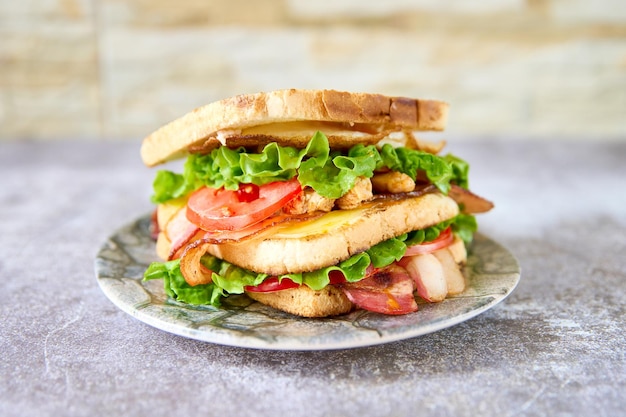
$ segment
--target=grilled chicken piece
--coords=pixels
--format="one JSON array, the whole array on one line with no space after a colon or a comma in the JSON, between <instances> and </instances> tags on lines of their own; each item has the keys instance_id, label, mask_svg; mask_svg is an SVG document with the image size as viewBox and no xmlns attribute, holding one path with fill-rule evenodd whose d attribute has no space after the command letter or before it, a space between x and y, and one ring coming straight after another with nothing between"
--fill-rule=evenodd
<instances>
[{"instance_id":1,"label":"grilled chicken piece","mask_svg":"<svg viewBox=\"0 0 626 417\"><path fill-rule=\"evenodd\" d=\"M303 214L317 211L330 212L332 209L336 200L323 197L310 187L306 187L303 191L302 195L298 198L296 198L287 204L282 210L287 214Z\"/></svg>"},{"instance_id":2,"label":"grilled chicken piece","mask_svg":"<svg viewBox=\"0 0 626 417\"><path fill-rule=\"evenodd\" d=\"M415 189L415 181L409 176L403 173L395 171L389 171L382 173L378 173L373 176L371 182L375 191L379 193L395 193L410 192Z\"/></svg>"},{"instance_id":3,"label":"grilled chicken piece","mask_svg":"<svg viewBox=\"0 0 626 417\"><path fill-rule=\"evenodd\" d=\"M353 188L336 201L337 206L341 209L352 209L358 207L365 201L371 200L373 196L372 191L372 184L369 178L363 177L358 177Z\"/></svg>"}]
</instances>

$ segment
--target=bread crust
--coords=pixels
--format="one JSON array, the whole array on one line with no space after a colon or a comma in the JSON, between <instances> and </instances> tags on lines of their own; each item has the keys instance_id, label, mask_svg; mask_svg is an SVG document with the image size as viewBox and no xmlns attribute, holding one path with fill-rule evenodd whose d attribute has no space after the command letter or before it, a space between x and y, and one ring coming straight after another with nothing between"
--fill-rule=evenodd
<instances>
[{"instance_id":1,"label":"bread crust","mask_svg":"<svg viewBox=\"0 0 626 417\"><path fill-rule=\"evenodd\" d=\"M330 285L321 290L313 290L305 285L298 287L274 292L260 293L247 292L246 294L251 298L261 303L282 311L292 314L304 317L324 317L340 315L350 312L354 307L354 305L340 288Z\"/></svg>"},{"instance_id":2,"label":"bread crust","mask_svg":"<svg viewBox=\"0 0 626 417\"><path fill-rule=\"evenodd\" d=\"M141 156L146 166L153 166L185 155L190 147L202 146L206 149L222 145L237 146L237 139L241 134L241 130L258 126L299 122L317 122L332 123L343 127L347 132L376 130L373 138L380 139L381 134L401 130L444 130L447 120L448 104L440 101L415 99L400 97L390 97L378 94L341 92L333 90L308 90L290 89L235 96L200 107L162 127L144 139L141 148ZM333 148L335 140L357 143L363 143L362 135L349 135L336 135L338 139L328 138Z\"/></svg>"}]
</instances>

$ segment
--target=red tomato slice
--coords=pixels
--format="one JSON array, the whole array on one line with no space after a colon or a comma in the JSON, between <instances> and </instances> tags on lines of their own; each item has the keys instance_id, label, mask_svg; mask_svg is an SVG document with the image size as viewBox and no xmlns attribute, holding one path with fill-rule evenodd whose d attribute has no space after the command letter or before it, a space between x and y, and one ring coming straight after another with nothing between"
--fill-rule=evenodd
<instances>
[{"instance_id":1,"label":"red tomato slice","mask_svg":"<svg viewBox=\"0 0 626 417\"><path fill-rule=\"evenodd\" d=\"M440 234L436 239L432 241L419 244L408 247L405 253L405 256L412 256L431 253L438 250L446 247L453 243L454 237L450 227L449 227L442 232Z\"/></svg>"},{"instance_id":2,"label":"red tomato slice","mask_svg":"<svg viewBox=\"0 0 626 417\"><path fill-rule=\"evenodd\" d=\"M301 193L301 186L297 179L270 183L258 187L258 198L251 198L256 196L256 188L249 189L247 184L242 185L243 191L230 191L222 188L218 189L203 187L191 194L187 204L187 218L202 229L209 231L215 231L238 230L254 224L269 217Z\"/></svg>"},{"instance_id":3,"label":"red tomato slice","mask_svg":"<svg viewBox=\"0 0 626 417\"><path fill-rule=\"evenodd\" d=\"M301 285L285 277L280 280L276 277L271 277L266 279L260 284L256 286L245 286L244 289L247 292L256 292L260 293L265 292L272 292L279 291L287 289L299 287Z\"/></svg>"},{"instance_id":4,"label":"red tomato slice","mask_svg":"<svg viewBox=\"0 0 626 417\"><path fill-rule=\"evenodd\" d=\"M240 184L239 189L236 191L239 201L246 202L251 202L259 198L259 186L252 184Z\"/></svg>"},{"instance_id":5,"label":"red tomato slice","mask_svg":"<svg viewBox=\"0 0 626 417\"><path fill-rule=\"evenodd\" d=\"M346 283L347 281L344 274L341 271L337 270L334 270L330 271L329 276L330 284L335 285Z\"/></svg>"}]
</instances>

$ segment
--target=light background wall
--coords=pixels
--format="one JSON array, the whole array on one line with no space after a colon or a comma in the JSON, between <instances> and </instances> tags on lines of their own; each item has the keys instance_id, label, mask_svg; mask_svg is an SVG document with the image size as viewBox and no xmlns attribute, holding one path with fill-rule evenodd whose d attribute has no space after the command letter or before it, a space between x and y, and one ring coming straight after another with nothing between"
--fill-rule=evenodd
<instances>
[{"instance_id":1,"label":"light background wall","mask_svg":"<svg viewBox=\"0 0 626 417\"><path fill-rule=\"evenodd\" d=\"M450 132L466 137L527 138L605 138L626 140L626 0L255 0L0 0L0 139L110 139L141 138L159 126L200 105L235 94L285 88L329 88L441 99L451 102Z\"/></svg>"}]
</instances>

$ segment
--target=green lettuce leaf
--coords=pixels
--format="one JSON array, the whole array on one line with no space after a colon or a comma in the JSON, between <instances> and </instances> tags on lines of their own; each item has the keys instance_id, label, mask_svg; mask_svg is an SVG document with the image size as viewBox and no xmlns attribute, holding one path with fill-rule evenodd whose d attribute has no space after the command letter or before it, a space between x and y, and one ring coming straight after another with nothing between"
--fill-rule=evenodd
<instances>
[{"instance_id":1,"label":"green lettuce leaf","mask_svg":"<svg viewBox=\"0 0 626 417\"><path fill-rule=\"evenodd\" d=\"M410 246L427 242L435 240L440 234L442 232L454 222L456 218L448 220L427 228L425 229L413 231L408 233L405 242L406 246Z\"/></svg>"},{"instance_id":2,"label":"green lettuce leaf","mask_svg":"<svg viewBox=\"0 0 626 417\"><path fill-rule=\"evenodd\" d=\"M205 266L214 272L212 276L213 282L219 287L229 294L243 294L245 286L256 286L263 282L269 276L266 274L259 274L234 265L220 259L207 254L203 256L202 261Z\"/></svg>"},{"instance_id":3,"label":"green lettuce leaf","mask_svg":"<svg viewBox=\"0 0 626 417\"><path fill-rule=\"evenodd\" d=\"M151 197L152 203L157 204L165 202L182 196L186 194L190 191L183 175L164 170L158 170L153 185L153 193Z\"/></svg>"},{"instance_id":4,"label":"green lettuce leaf","mask_svg":"<svg viewBox=\"0 0 626 417\"><path fill-rule=\"evenodd\" d=\"M327 286L330 282L330 273L333 271L341 271L348 282L355 282L361 280L365 275L366 270L370 264L371 261L367 253L363 252L353 256L337 265L324 268L316 271L297 274L289 274L288 277L295 281L306 285L315 290L320 290Z\"/></svg>"},{"instance_id":5,"label":"green lettuce leaf","mask_svg":"<svg viewBox=\"0 0 626 417\"><path fill-rule=\"evenodd\" d=\"M469 164L465 161L460 158L455 156L451 154L446 154L443 158L450 166L452 170L453 176L450 182L453 182L459 186L465 189L469 189Z\"/></svg>"},{"instance_id":6,"label":"green lettuce leaf","mask_svg":"<svg viewBox=\"0 0 626 417\"><path fill-rule=\"evenodd\" d=\"M442 193L447 194L450 188L450 182L453 178L453 171L451 166L442 158L426 152L404 148L395 148L389 144L384 144L381 150L382 164L394 171L398 171L403 173L416 180L418 171L423 171L430 182L436 186Z\"/></svg>"},{"instance_id":7,"label":"green lettuce leaf","mask_svg":"<svg viewBox=\"0 0 626 417\"><path fill-rule=\"evenodd\" d=\"M404 241L406 237L406 234L397 238L393 238L382 242L372 247L367 251L374 267L379 268L387 266L396 261L398 261L403 257L407 247Z\"/></svg>"},{"instance_id":8,"label":"green lettuce leaf","mask_svg":"<svg viewBox=\"0 0 626 417\"><path fill-rule=\"evenodd\" d=\"M224 147L217 148L207 154L191 154L186 161L183 174L178 174L168 171L158 171L153 184L154 192L151 199L155 203L162 203L185 195L204 185L209 187L236 190L241 183L251 183L261 185L276 181L286 181L296 176L303 187L308 185L321 195L328 198L339 198L354 186L357 177L372 177L375 170L385 167L405 173L415 180L420 171L446 195L452 181L466 188L468 167L466 162L451 155L442 158L425 152L403 148L394 148L387 143L380 150L373 146L356 145L344 154L331 150L326 136L318 131L311 139L305 148L300 150L271 143L266 145L260 153L248 153L245 148L231 149Z\"/></svg>"},{"instance_id":9,"label":"green lettuce leaf","mask_svg":"<svg viewBox=\"0 0 626 417\"><path fill-rule=\"evenodd\" d=\"M463 214L458 214L454 220L451 226L454 233L467 245L469 245L473 239L473 234L478 230L478 225L475 216Z\"/></svg>"},{"instance_id":10,"label":"green lettuce leaf","mask_svg":"<svg viewBox=\"0 0 626 417\"><path fill-rule=\"evenodd\" d=\"M366 146L359 144L348 151L347 155L343 155L337 152L330 154L325 158L311 158L303 162L299 170L298 179L302 186L309 186L321 195L328 198L339 198L354 187L357 176L372 177L375 169L380 166L381 160L378 150L373 146ZM316 135L322 135L319 131ZM323 137L327 144L327 139Z\"/></svg>"},{"instance_id":11,"label":"green lettuce leaf","mask_svg":"<svg viewBox=\"0 0 626 417\"><path fill-rule=\"evenodd\" d=\"M220 300L224 293L222 289L213 283L190 286L185 280L180 270L180 259L175 260L162 263L158 262L151 263L144 274L144 280L163 279L165 292L171 298L188 304L199 305L210 305L218 307L220 304Z\"/></svg>"}]
</instances>

